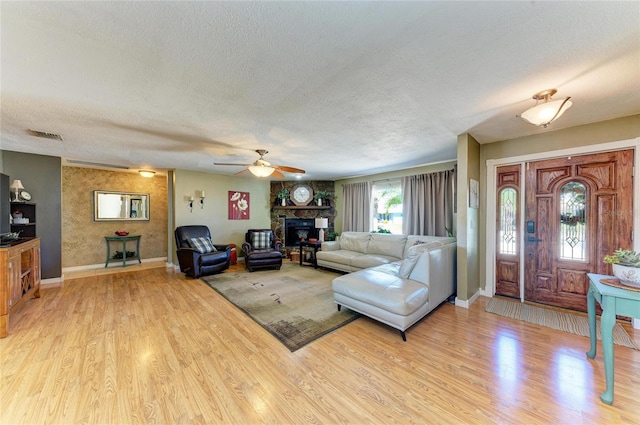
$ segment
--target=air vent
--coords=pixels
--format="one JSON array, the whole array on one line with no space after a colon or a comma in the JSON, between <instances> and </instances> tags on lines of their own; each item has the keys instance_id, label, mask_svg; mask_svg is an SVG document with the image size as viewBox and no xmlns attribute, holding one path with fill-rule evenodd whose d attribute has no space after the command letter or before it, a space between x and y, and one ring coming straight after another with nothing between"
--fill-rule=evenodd
<instances>
[{"instance_id":1,"label":"air vent","mask_svg":"<svg viewBox=\"0 0 640 425\"><path fill-rule=\"evenodd\" d=\"M103 163L92 162L79 160L67 160L68 163L82 165L100 167L111 168L124 169L128 169L131 167L126 166L118 165Z\"/></svg>"},{"instance_id":2,"label":"air vent","mask_svg":"<svg viewBox=\"0 0 640 425\"><path fill-rule=\"evenodd\" d=\"M28 129L28 133L36 137L44 138L54 140L64 141L61 135L53 133L45 132L34 130Z\"/></svg>"}]
</instances>

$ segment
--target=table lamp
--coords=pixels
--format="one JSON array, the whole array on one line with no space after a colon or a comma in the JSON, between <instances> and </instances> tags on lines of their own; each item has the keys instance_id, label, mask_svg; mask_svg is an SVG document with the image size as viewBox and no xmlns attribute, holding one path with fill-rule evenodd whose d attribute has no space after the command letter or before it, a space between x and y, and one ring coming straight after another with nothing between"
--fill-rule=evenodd
<instances>
[{"instance_id":1,"label":"table lamp","mask_svg":"<svg viewBox=\"0 0 640 425\"><path fill-rule=\"evenodd\" d=\"M17 179L12 182L10 187L15 193L15 200L13 201L19 201L19 194L20 190L24 189L24 187L21 181L22 180Z\"/></svg>"},{"instance_id":2,"label":"table lamp","mask_svg":"<svg viewBox=\"0 0 640 425\"><path fill-rule=\"evenodd\" d=\"M315 228L320 229L318 239L320 242L324 242L324 229L329 227L328 226L328 218L316 218L315 221Z\"/></svg>"}]
</instances>

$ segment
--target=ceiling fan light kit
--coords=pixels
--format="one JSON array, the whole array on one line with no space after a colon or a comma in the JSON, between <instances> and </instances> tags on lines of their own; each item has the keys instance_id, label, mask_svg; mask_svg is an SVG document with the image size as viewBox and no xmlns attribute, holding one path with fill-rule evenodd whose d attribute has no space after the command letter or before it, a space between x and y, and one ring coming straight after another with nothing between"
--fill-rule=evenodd
<instances>
[{"instance_id":1,"label":"ceiling fan light kit","mask_svg":"<svg viewBox=\"0 0 640 425\"><path fill-rule=\"evenodd\" d=\"M569 97L562 100L551 100L551 97L558 91L555 89L548 89L535 94L531 97L536 100L536 104L518 116L531 124L545 128L563 114L568 109L573 105ZM539 101L543 101L543 103L538 103Z\"/></svg>"},{"instance_id":2,"label":"ceiling fan light kit","mask_svg":"<svg viewBox=\"0 0 640 425\"><path fill-rule=\"evenodd\" d=\"M285 178L281 171L293 173L304 174L305 170L287 166L279 165L273 165L262 157L269 152L267 150L259 149L254 151L259 154L260 158L251 164L223 163L214 163L214 165L233 166L242 166L248 168L236 174L243 173L247 171L258 177L267 177L272 176L278 178Z\"/></svg>"},{"instance_id":3,"label":"ceiling fan light kit","mask_svg":"<svg viewBox=\"0 0 640 425\"><path fill-rule=\"evenodd\" d=\"M268 166L262 165L251 165L247 168L252 174L258 177L267 177L271 175L276 170L273 168Z\"/></svg>"}]
</instances>

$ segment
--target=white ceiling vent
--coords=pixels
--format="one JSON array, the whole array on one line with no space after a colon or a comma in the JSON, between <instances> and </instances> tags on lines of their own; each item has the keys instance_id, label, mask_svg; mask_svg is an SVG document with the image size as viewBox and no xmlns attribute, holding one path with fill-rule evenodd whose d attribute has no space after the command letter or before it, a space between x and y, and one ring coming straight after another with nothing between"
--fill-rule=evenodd
<instances>
[{"instance_id":1,"label":"white ceiling vent","mask_svg":"<svg viewBox=\"0 0 640 425\"><path fill-rule=\"evenodd\" d=\"M27 132L33 136L47 139L63 141L63 139L61 135L53 133L45 132L29 129Z\"/></svg>"}]
</instances>

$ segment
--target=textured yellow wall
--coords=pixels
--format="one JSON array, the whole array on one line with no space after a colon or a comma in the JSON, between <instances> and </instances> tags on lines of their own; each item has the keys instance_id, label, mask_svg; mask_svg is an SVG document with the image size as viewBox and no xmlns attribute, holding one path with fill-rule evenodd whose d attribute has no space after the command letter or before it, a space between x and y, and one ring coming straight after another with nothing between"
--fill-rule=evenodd
<instances>
[{"instance_id":1,"label":"textured yellow wall","mask_svg":"<svg viewBox=\"0 0 640 425\"><path fill-rule=\"evenodd\" d=\"M105 236L112 236L116 230L126 230L132 235L141 235L140 254L142 259L167 257L167 182L166 177L158 175L152 178L144 178L136 173L111 171L86 168L64 166L62 170L62 268L104 263L106 259L106 245ZM93 220L93 190L101 190L150 194L150 221L141 221L97 222ZM118 248L116 243L112 243L112 253L116 249L121 250L121 244ZM126 249L133 250L134 244L130 242Z\"/></svg>"}]
</instances>

